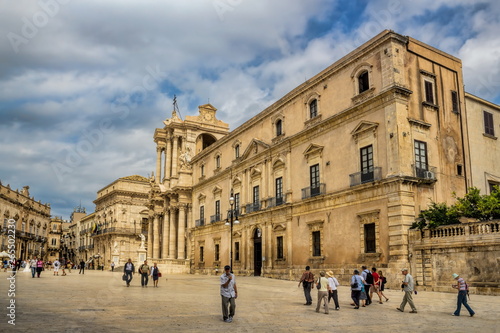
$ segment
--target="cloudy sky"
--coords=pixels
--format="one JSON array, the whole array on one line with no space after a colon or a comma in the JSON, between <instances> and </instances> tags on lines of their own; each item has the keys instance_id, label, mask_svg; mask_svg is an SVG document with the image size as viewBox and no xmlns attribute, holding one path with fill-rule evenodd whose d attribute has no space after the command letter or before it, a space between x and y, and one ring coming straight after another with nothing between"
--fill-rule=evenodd
<instances>
[{"instance_id":1,"label":"cloudy sky","mask_svg":"<svg viewBox=\"0 0 500 333\"><path fill-rule=\"evenodd\" d=\"M498 1L450 0L352 0L348 1L322 0L163 0L108 0L104 1L50 0L0 0L0 181L18 190L29 184L31 195L52 207L52 215L68 219L75 206L83 205L89 213L93 211L97 191L120 177L136 174L147 176L155 169L155 145L152 138L155 128L162 127L162 121L171 115L172 97L176 95L182 117L197 114L197 106L209 102L218 109L218 118L230 124L232 130L281 97L289 91L384 29L389 29L416 38L462 59L466 91L500 104L500 6Z\"/></svg>"}]
</instances>

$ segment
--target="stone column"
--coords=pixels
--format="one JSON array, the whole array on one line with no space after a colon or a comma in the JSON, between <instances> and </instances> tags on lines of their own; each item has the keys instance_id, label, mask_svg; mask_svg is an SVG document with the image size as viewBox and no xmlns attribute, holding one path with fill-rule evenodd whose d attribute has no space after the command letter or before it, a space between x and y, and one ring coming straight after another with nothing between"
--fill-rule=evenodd
<instances>
[{"instance_id":1,"label":"stone column","mask_svg":"<svg viewBox=\"0 0 500 333\"><path fill-rule=\"evenodd\" d=\"M177 172L178 156L178 136L173 136L173 140L172 159L172 176L177 176Z\"/></svg>"},{"instance_id":2,"label":"stone column","mask_svg":"<svg viewBox=\"0 0 500 333\"><path fill-rule=\"evenodd\" d=\"M171 140L169 139L167 139L166 146L165 160L164 175L164 179L170 179L171 175L171 165L172 167L171 150L172 146L171 145Z\"/></svg>"},{"instance_id":3,"label":"stone column","mask_svg":"<svg viewBox=\"0 0 500 333\"><path fill-rule=\"evenodd\" d=\"M182 204L179 208L178 232L178 249L177 254L178 252L177 258L180 259L185 259L185 216L186 206Z\"/></svg>"},{"instance_id":4,"label":"stone column","mask_svg":"<svg viewBox=\"0 0 500 333\"><path fill-rule=\"evenodd\" d=\"M170 229L170 220L171 218L170 213L170 209L169 209L165 212L164 219L162 237L163 242L162 245L161 258L165 259L168 257Z\"/></svg>"},{"instance_id":5,"label":"stone column","mask_svg":"<svg viewBox=\"0 0 500 333\"><path fill-rule=\"evenodd\" d=\"M161 179L161 155L162 151L161 147L157 146L157 153L156 170L156 175L155 179L156 183L159 183Z\"/></svg>"},{"instance_id":6,"label":"stone column","mask_svg":"<svg viewBox=\"0 0 500 333\"><path fill-rule=\"evenodd\" d=\"M176 238L175 217L175 208L171 208L170 213L169 242L169 251L168 258L171 259L175 259L176 257L176 247L175 249L176 243Z\"/></svg>"},{"instance_id":7,"label":"stone column","mask_svg":"<svg viewBox=\"0 0 500 333\"><path fill-rule=\"evenodd\" d=\"M153 237L154 239L153 232L153 217L149 217L148 236L147 253L147 257L149 258L153 258Z\"/></svg>"},{"instance_id":8,"label":"stone column","mask_svg":"<svg viewBox=\"0 0 500 333\"><path fill-rule=\"evenodd\" d=\"M153 244L153 258L159 258L159 251L160 247L159 242L159 216L155 214L154 218L153 227L153 234L154 239Z\"/></svg>"}]
</instances>

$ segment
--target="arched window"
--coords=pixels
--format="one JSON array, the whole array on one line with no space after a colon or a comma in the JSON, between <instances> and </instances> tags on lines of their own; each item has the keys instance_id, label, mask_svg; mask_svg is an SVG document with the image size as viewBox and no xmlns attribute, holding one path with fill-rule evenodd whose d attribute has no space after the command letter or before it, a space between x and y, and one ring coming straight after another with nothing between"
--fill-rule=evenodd
<instances>
[{"instance_id":1,"label":"arched window","mask_svg":"<svg viewBox=\"0 0 500 333\"><path fill-rule=\"evenodd\" d=\"M313 118L317 116L317 100L315 99L309 103L309 110L310 118Z\"/></svg>"},{"instance_id":2,"label":"arched window","mask_svg":"<svg viewBox=\"0 0 500 333\"><path fill-rule=\"evenodd\" d=\"M238 145L240 144L236 145L234 149L235 149L235 158L239 158L240 156L240 145Z\"/></svg>"},{"instance_id":3,"label":"arched window","mask_svg":"<svg viewBox=\"0 0 500 333\"><path fill-rule=\"evenodd\" d=\"M278 119L275 124L276 128L276 136L278 136L282 135L282 120L280 119Z\"/></svg>"},{"instance_id":4,"label":"arched window","mask_svg":"<svg viewBox=\"0 0 500 333\"><path fill-rule=\"evenodd\" d=\"M221 166L220 159L220 155L217 155L216 158L216 162L215 160L216 164L216 169L219 169Z\"/></svg>"},{"instance_id":5,"label":"arched window","mask_svg":"<svg viewBox=\"0 0 500 333\"><path fill-rule=\"evenodd\" d=\"M361 93L369 89L369 80L368 71L364 70L366 71L361 72L358 78L359 93Z\"/></svg>"}]
</instances>

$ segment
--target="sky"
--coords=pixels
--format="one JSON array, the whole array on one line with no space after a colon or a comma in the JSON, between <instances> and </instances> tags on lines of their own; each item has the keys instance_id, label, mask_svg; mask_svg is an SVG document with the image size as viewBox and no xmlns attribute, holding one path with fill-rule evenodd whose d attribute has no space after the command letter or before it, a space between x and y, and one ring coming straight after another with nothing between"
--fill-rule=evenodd
<instances>
[{"instance_id":1,"label":"sky","mask_svg":"<svg viewBox=\"0 0 500 333\"><path fill-rule=\"evenodd\" d=\"M147 177L155 170L156 148L153 138L155 128L162 128L164 120L171 117L174 94L182 117L198 114L198 105L209 103L218 109L217 118L229 124L233 130L291 90L385 29L418 39L461 59L466 91L500 105L500 2L465 0L347 0L191 0L187 1L131 0L82 1L70 0L0 0L0 181L15 190L27 185L34 200L51 204L51 215L68 219L74 208L82 205L89 214L95 210L96 192L119 178L136 174Z\"/></svg>"}]
</instances>

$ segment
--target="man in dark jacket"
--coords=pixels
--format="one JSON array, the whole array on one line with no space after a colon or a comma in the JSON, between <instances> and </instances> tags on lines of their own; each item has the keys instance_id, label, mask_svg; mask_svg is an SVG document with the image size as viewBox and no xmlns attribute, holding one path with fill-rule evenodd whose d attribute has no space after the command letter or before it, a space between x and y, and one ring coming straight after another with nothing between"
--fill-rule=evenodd
<instances>
[{"instance_id":1,"label":"man in dark jacket","mask_svg":"<svg viewBox=\"0 0 500 333\"><path fill-rule=\"evenodd\" d=\"M132 279L132 274L136 273L135 272L134 264L132 262L130 258L129 258L127 263L124 266L124 273L126 276L126 282L128 288Z\"/></svg>"}]
</instances>

